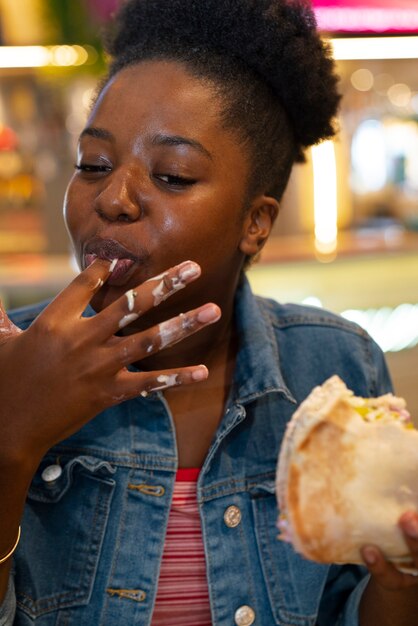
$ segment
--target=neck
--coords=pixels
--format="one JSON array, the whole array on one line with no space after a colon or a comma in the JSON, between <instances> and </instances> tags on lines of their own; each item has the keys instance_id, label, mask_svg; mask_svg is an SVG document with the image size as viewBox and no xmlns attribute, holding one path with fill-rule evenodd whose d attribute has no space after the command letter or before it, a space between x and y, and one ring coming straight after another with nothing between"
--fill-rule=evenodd
<instances>
[{"instance_id":1,"label":"neck","mask_svg":"<svg viewBox=\"0 0 418 626\"><path fill-rule=\"evenodd\" d=\"M227 354L231 357L231 346L235 346L234 335L234 302L238 279L232 288L224 290L221 295L211 298L209 293L206 301L213 301L220 306L222 313L221 319L213 325L208 326L174 345L146 358L136 365L141 369L149 371L154 370L170 369L203 363L209 368L224 360ZM142 328L151 326L166 319L156 319L156 311L150 316L150 322L145 324Z\"/></svg>"}]
</instances>

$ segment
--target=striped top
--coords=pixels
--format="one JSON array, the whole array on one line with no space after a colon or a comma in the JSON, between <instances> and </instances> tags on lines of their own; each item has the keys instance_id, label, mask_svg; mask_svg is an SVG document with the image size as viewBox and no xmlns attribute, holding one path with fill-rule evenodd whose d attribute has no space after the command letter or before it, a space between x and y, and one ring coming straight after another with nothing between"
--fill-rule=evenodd
<instances>
[{"instance_id":1,"label":"striped top","mask_svg":"<svg viewBox=\"0 0 418 626\"><path fill-rule=\"evenodd\" d=\"M199 469L179 469L177 473L162 560L155 607L151 626L211 626L211 619L204 550L200 518L198 509L196 488Z\"/></svg>"}]
</instances>

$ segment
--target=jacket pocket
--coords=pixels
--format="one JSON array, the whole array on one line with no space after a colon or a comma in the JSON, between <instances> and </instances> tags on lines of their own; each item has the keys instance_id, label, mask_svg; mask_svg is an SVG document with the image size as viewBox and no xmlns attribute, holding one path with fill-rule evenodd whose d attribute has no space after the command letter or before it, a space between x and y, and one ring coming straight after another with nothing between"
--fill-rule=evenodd
<instances>
[{"instance_id":1,"label":"jacket pocket","mask_svg":"<svg viewBox=\"0 0 418 626\"><path fill-rule=\"evenodd\" d=\"M112 477L115 471L109 463L89 456L80 456L65 460L61 458L57 468L56 459L51 457L44 460L31 485L22 524L22 538L15 560L15 582L18 607L33 618L55 610L87 604L91 595L108 518L111 500L115 483ZM51 470L58 469L57 476L51 475Z\"/></svg>"},{"instance_id":2,"label":"jacket pocket","mask_svg":"<svg viewBox=\"0 0 418 626\"><path fill-rule=\"evenodd\" d=\"M276 523L278 516L278 511L275 493L275 484L272 480L251 487L251 494L255 525L256 539L265 581L273 614L277 624L283 626L314 626L327 576L329 566L311 562L298 555L289 544L277 538L279 533Z\"/></svg>"}]
</instances>

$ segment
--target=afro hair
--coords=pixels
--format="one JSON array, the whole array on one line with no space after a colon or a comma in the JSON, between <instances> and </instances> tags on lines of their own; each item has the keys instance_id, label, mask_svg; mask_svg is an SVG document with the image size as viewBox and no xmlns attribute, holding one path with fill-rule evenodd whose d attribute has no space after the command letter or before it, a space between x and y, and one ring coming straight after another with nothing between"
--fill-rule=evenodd
<instances>
[{"instance_id":1,"label":"afro hair","mask_svg":"<svg viewBox=\"0 0 418 626\"><path fill-rule=\"evenodd\" d=\"M253 194L263 189L280 199L295 161L303 161L304 149L334 135L334 122L340 98L337 87L338 80L329 48L317 33L315 18L309 3L304 0L125 0L117 14L107 38L107 50L111 56L110 76L127 66L148 59L178 60L186 64L193 75L211 80L226 103L224 119L226 125L236 130L242 142L249 146L253 165L249 193Z\"/></svg>"}]
</instances>

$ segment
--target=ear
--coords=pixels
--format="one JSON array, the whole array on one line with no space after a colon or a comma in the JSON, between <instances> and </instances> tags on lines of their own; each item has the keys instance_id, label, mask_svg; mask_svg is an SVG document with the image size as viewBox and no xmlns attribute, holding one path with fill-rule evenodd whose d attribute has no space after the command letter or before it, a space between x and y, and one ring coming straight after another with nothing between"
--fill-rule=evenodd
<instances>
[{"instance_id":1,"label":"ear","mask_svg":"<svg viewBox=\"0 0 418 626\"><path fill-rule=\"evenodd\" d=\"M240 243L240 250L247 256L254 256L260 251L270 235L271 230L279 210L279 202L270 196L263 195L257 197L251 204L251 206L246 215L244 220L242 237Z\"/></svg>"}]
</instances>

